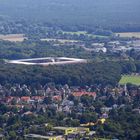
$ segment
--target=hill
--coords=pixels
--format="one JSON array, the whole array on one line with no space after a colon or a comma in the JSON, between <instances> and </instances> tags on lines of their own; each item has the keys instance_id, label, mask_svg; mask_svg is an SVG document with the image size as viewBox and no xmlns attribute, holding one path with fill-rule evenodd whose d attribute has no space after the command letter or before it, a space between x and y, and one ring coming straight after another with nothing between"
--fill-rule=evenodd
<instances>
[{"instance_id":1,"label":"hill","mask_svg":"<svg viewBox=\"0 0 140 140\"><path fill-rule=\"evenodd\" d=\"M76 24L97 25L102 25L106 26L113 25L139 25L140 23L140 11L140 4L139 0L86 0L35 0L1 0L0 3L0 13L1 17L16 18L18 19L21 18L29 19L34 21L39 20L37 21L42 21L55 23L66 24L72 24L76 25Z\"/></svg>"}]
</instances>

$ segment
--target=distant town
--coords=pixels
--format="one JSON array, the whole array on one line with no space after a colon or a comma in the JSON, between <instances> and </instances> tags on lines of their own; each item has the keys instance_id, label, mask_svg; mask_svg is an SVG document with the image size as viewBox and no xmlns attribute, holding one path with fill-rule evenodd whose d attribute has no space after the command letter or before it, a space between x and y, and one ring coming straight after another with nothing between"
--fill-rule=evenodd
<instances>
[{"instance_id":1,"label":"distant town","mask_svg":"<svg viewBox=\"0 0 140 140\"><path fill-rule=\"evenodd\" d=\"M139 98L140 89L136 87L134 88L127 87L126 85L118 85L117 87L113 88L107 86L103 88L97 85L81 87L70 87L67 85L62 86L48 85L36 87L32 87L25 85L15 84L12 86L4 86L0 85L0 104L2 104L1 109L1 113L3 113L3 117L9 118L13 118L18 115L21 119L26 121L27 119L32 120L34 117L32 124L28 128L28 125L18 127L16 131L17 134L22 136L28 139L37 139L35 138L52 140L67 139L76 139L82 137L88 139L93 137L98 138L96 132L98 125L102 125L110 119L110 112L117 109L121 109L125 108L128 104L132 104L137 98ZM40 115L46 114L47 113L50 118L50 121L53 121L53 117L54 117L53 113L57 113L62 115L59 119L64 123L57 123L60 125L54 125L53 126L54 122L46 122L39 124L34 119L36 118L41 119ZM88 119L82 115L87 112L89 112L87 111L94 112L94 116ZM135 114L140 114L140 109L136 107L131 111ZM67 116L72 116L80 119L80 122L73 119L67 118ZM74 123L75 127L69 127L69 123ZM104 102L106 104L98 106L99 102ZM27 127L29 132L30 133L25 134ZM3 127L8 124L3 124L2 128ZM12 123L13 119L12 121L7 123ZM75 117L72 115L76 115Z\"/></svg>"},{"instance_id":2,"label":"distant town","mask_svg":"<svg viewBox=\"0 0 140 140\"><path fill-rule=\"evenodd\" d=\"M63 0L40 0L42 1L34 0L6 0L0 2L0 140L79 140L140 140L140 33L139 0L132 1L130 0L108 0L108 3L104 0L100 1L94 0L73 0L69 1Z\"/></svg>"}]
</instances>

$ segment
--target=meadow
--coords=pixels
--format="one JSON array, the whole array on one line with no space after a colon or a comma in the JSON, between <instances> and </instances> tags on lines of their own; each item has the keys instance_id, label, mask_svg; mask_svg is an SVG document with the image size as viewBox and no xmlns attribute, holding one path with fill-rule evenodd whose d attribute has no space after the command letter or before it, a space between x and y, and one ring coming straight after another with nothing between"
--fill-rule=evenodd
<instances>
[{"instance_id":1,"label":"meadow","mask_svg":"<svg viewBox=\"0 0 140 140\"><path fill-rule=\"evenodd\" d=\"M130 83L136 85L140 85L140 76L130 75L123 75L119 83L123 85L124 84Z\"/></svg>"},{"instance_id":2,"label":"meadow","mask_svg":"<svg viewBox=\"0 0 140 140\"><path fill-rule=\"evenodd\" d=\"M116 33L116 35L119 35L121 37L128 37L132 38L133 37L140 38L140 32L125 32L121 33Z\"/></svg>"},{"instance_id":3,"label":"meadow","mask_svg":"<svg viewBox=\"0 0 140 140\"><path fill-rule=\"evenodd\" d=\"M25 35L23 34L12 34L4 35L0 34L0 40L8 41L13 42L20 42L25 41L23 40L27 38L23 36Z\"/></svg>"}]
</instances>

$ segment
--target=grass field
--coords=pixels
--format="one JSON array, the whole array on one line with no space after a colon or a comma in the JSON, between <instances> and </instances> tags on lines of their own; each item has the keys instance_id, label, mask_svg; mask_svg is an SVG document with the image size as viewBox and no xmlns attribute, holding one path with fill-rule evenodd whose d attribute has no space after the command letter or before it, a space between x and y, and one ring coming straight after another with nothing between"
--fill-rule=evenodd
<instances>
[{"instance_id":1,"label":"grass field","mask_svg":"<svg viewBox=\"0 0 140 140\"><path fill-rule=\"evenodd\" d=\"M126 32L122 33L116 33L116 35L120 35L120 37L128 37L132 38L133 37L140 38L140 32Z\"/></svg>"},{"instance_id":2,"label":"grass field","mask_svg":"<svg viewBox=\"0 0 140 140\"><path fill-rule=\"evenodd\" d=\"M6 35L0 35L0 40L3 40L13 42L20 42L25 41L23 40L27 38L23 36L25 35L23 34L10 34Z\"/></svg>"},{"instance_id":3,"label":"grass field","mask_svg":"<svg viewBox=\"0 0 140 140\"><path fill-rule=\"evenodd\" d=\"M123 75L119 83L121 84L125 84L130 83L136 85L140 85L140 76L136 76L126 75L124 77Z\"/></svg>"},{"instance_id":4,"label":"grass field","mask_svg":"<svg viewBox=\"0 0 140 140\"><path fill-rule=\"evenodd\" d=\"M76 34L77 35L84 34L84 35L88 33L86 31L82 31L72 32L61 31L64 33L73 35Z\"/></svg>"}]
</instances>

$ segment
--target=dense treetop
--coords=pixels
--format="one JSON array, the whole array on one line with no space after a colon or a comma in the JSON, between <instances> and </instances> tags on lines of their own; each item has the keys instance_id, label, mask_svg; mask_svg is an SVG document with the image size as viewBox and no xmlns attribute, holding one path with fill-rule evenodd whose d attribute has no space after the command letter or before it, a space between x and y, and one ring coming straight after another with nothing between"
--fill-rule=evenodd
<instances>
[{"instance_id":1,"label":"dense treetop","mask_svg":"<svg viewBox=\"0 0 140 140\"><path fill-rule=\"evenodd\" d=\"M74 86L81 86L95 84L108 84L115 85L120 80L121 76L121 67L117 63L109 62L103 62L99 63L95 63L83 64L76 65L58 66L53 66L45 67L33 66L11 65L7 64L7 65L0 64L0 79L1 83L9 82L12 83L20 83L24 84L25 83L30 85L31 84L35 83L45 84L51 82L58 84L63 84L61 85L68 84Z\"/></svg>"},{"instance_id":2,"label":"dense treetop","mask_svg":"<svg viewBox=\"0 0 140 140\"><path fill-rule=\"evenodd\" d=\"M2 15L2 17L12 17L30 19L35 21L39 20L49 22L65 24L78 24L103 25L107 26L112 24L115 25L135 25L139 24L140 16L138 13L140 13L140 8L139 10L140 5L139 0L97 0L66 0L52 0L39 0L41 1L35 0L3 0L1 1L0 2L0 15Z\"/></svg>"}]
</instances>

